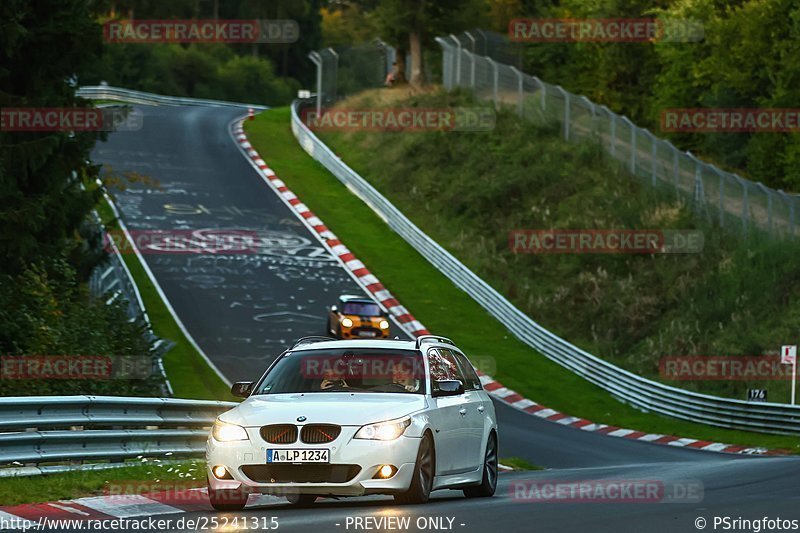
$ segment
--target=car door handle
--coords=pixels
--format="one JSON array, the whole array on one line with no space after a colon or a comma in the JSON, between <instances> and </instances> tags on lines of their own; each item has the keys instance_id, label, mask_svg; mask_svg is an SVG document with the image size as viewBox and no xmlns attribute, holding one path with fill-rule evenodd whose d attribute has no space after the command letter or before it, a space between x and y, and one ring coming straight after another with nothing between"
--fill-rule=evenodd
<instances>
[{"instance_id":1,"label":"car door handle","mask_svg":"<svg viewBox=\"0 0 800 533\"><path fill-rule=\"evenodd\" d=\"M463 416L465 416L467 412L468 411L464 408L461 408L459 411L459 413Z\"/></svg>"},{"instance_id":2,"label":"car door handle","mask_svg":"<svg viewBox=\"0 0 800 533\"><path fill-rule=\"evenodd\" d=\"M485 410L484 406L480 405L482 406L478 406L477 410L482 413Z\"/></svg>"}]
</instances>

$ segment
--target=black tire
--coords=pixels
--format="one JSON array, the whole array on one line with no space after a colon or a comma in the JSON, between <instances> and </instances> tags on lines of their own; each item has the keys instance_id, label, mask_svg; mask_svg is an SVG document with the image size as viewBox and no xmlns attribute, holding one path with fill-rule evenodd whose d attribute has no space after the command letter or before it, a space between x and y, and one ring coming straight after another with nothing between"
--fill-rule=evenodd
<instances>
[{"instance_id":1,"label":"black tire","mask_svg":"<svg viewBox=\"0 0 800 533\"><path fill-rule=\"evenodd\" d=\"M241 490L214 490L209 487L208 492L210 503L215 510L222 511L239 511L245 508L248 498L248 494Z\"/></svg>"},{"instance_id":2,"label":"black tire","mask_svg":"<svg viewBox=\"0 0 800 533\"><path fill-rule=\"evenodd\" d=\"M498 473L498 447L496 434L493 430L487 440L485 455L484 456L483 475L481 484L463 489L463 493L467 498L488 497L492 497L495 493L497 485Z\"/></svg>"},{"instance_id":3,"label":"black tire","mask_svg":"<svg viewBox=\"0 0 800 533\"><path fill-rule=\"evenodd\" d=\"M433 440L430 433L425 433L420 443L413 475L409 489L405 492L394 495L394 500L399 504L420 504L425 503L429 500L432 489L435 470L435 452Z\"/></svg>"},{"instance_id":4,"label":"black tire","mask_svg":"<svg viewBox=\"0 0 800 533\"><path fill-rule=\"evenodd\" d=\"M317 497L316 495L302 494L293 494L285 496L290 505L301 508L310 506L316 501Z\"/></svg>"}]
</instances>

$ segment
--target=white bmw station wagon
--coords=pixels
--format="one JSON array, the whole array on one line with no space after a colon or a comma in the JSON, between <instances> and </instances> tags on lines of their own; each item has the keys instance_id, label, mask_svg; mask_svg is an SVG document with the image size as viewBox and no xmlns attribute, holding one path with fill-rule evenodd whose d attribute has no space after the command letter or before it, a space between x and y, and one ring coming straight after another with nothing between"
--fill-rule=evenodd
<instances>
[{"instance_id":1,"label":"white bmw station wagon","mask_svg":"<svg viewBox=\"0 0 800 533\"><path fill-rule=\"evenodd\" d=\"M322 337L305 337L278 357L257 382L234 383L233 393L248 399L218 417L207 442L208 488L211 504L218 510L242 510L250 493L282 495L295 504L311 504L317 497L392 494L398 503L425 503L433 490L460 489L468 497L490 497L496 492L498 465L498 436L495 409L468 358L448 339L427 334L414 340L333 340Z\"/></svg>"}]
</instances>

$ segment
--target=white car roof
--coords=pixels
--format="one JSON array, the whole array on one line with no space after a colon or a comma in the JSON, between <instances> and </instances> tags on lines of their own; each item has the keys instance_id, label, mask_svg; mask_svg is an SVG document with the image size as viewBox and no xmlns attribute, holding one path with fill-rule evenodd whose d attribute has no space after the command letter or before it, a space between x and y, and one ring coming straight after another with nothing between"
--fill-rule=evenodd
<instances>
[{"instance_id":1,"label":"white car roof","mask_svg":"<svg viewBox=\"0 0 800 533\"><path fill-rule=\"evenodd\" d=\"M395 340L373 339L353 339L351 340L340 340L322 341L303 343L291 349L291 351L305 350L330 349L352 348L356 349L369 348L396 349L401 350L416 350L416 340Z\"/></svg>"}]
</instances>

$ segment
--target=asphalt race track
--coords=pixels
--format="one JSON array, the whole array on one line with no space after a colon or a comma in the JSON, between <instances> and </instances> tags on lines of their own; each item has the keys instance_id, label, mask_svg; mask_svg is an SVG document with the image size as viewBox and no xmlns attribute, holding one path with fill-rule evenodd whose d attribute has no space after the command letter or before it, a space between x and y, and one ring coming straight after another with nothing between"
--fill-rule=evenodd
<instances>
[{"instance_id":1,"label":"asphalt race track","mask_svg":"<svg viewBox=\"0 0 800 533\"><path fill-rule=\"evenodd\" d=\"M356 283L265 184L242 155L229 133L229 125L243 110L206 107L137 107L145 116L141 131L116 133L94 150L94 161L110 165L114 172L135 172L156 179L159 186L135 184L115 196L129 230L260 230L270 235L268 246L246 255L150 253L143 255L181 321L210 359L230 381L260 376L267 363L297 336L323 333L325 308L341 293L363 293ZM460 492L436 492L432 501L422 506L396 506L388 496L319 501L310 508L298 509L277 501L235 513L187 513L181 517L261 520L276 516L280 531L453 531L498 533L532 531L759 531L736 526L734 518L800 520L800 459L734 456L626 440L561 426L496 403L500 424L500 457L518 456L548 468L544 471L504 473L494 499L465 499ZM624 503L618 501L526 501L525 482L588 482L616 480L664 487L660 498ZM398 522L377 520L391 517L410 518L408 528L398 528ZM714 517L729 517L729 525L714 524ZM248 527L227 526L218 530L244 530ZM260 154L269 163L269 152Z\"/></svg>"},{"instance_id":2,"label":"asphalt race track","mask_svg":"<svg viewBox=\"0 0 800 533\"><path fill-rule=\"evenodd\" d=\"M140 243L147 264L186 328L223 375L231 381L258 379L270 361L293 340L306 335L323 335L325 327L325 309L344 293L365 294L338 262L269 188L240 153L229 133L229 124L247 110L229 108L182 107L136 107L145 114L141 131L115 133L94 148L93 160L115 174L147 176L148 182L129 184L124 191L114 190L115 201L129 230ZM255 232L265 240L262 246L247 253L199 253L204 243L213 246L213 235L229 235L235 232ZM159 253L156 231L169 231L171 235L191 237L196 244L189 253ZM391 334L407 337L394 322Z\"/></svg>"}]
</instances>

